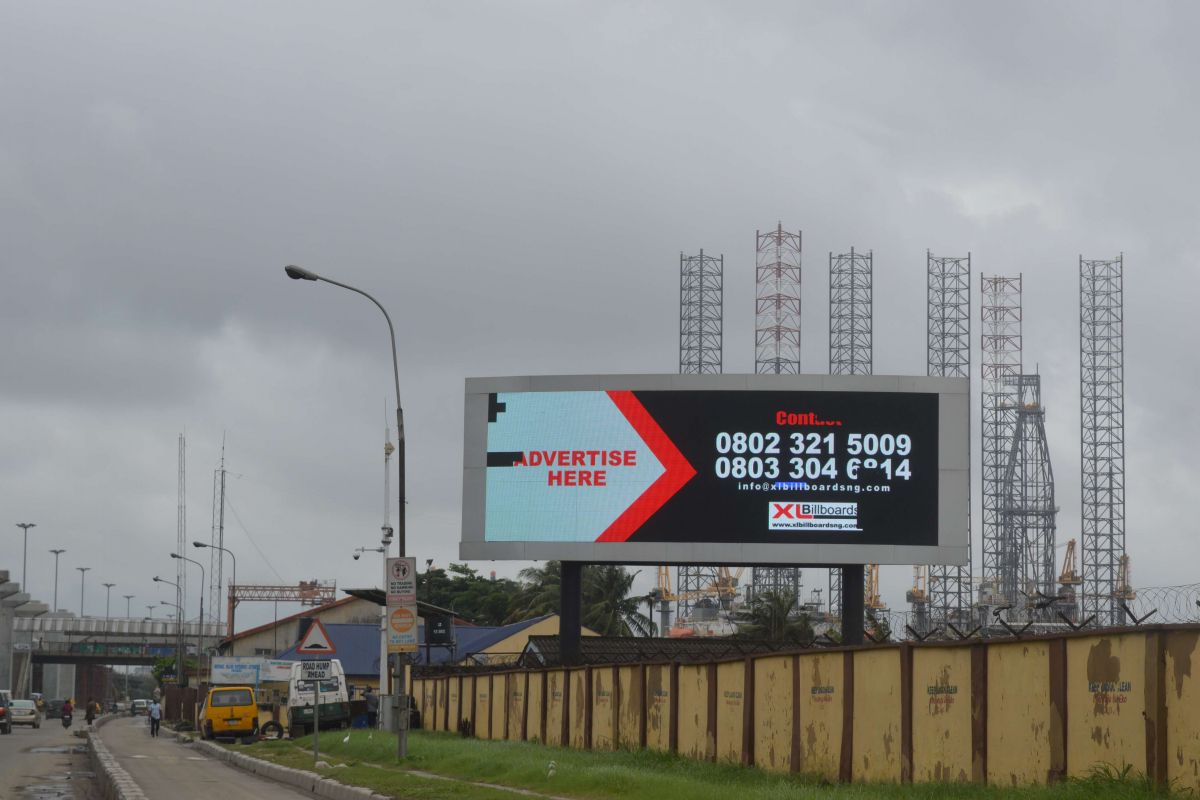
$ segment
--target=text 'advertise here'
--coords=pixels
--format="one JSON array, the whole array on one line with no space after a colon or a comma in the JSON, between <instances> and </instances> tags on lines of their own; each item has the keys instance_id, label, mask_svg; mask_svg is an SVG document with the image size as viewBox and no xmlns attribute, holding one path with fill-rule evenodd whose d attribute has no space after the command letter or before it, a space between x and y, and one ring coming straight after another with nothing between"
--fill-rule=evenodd
<instances>
[{"instance_id":1,"label":"text 'advertise here'","mask_svg":"<svg viewBox=\"0 0 1200 800\"><path fill-rule=\"evenodd\" d=\"M632 563L965 563L969 481L968 382L964 379L869 376L677 376L673 375L471 379L467 381L462 557L486 559L552 559Z\"/></svg>"}]
</instances>

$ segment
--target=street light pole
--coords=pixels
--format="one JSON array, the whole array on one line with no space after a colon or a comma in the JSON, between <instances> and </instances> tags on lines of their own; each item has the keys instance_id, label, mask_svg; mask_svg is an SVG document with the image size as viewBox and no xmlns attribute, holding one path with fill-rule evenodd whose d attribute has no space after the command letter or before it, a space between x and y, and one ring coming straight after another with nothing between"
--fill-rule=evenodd
<instances>
[{"instance_id":1,"label":"street light pole","mask_svg":"<svg viewBox=\"0 0 1200 800\"><path fill-rule=\"evenodd\" d=\"M81 587L80 610L80 618L82 619L84 615L85 578L86 574L91 568L89 567L77 567L75 568L81 572Z\"/></svg>"},{"instance_id":2,"label":"street light pole","mask_svg":"<svg viewBox=\"0 0 1200 800\"><path fill-rule=\"evenodd\" d=\"M160 605L169 605L177 609L177 616L176 677L177 686L181 687L185 686L183 670L183 636L182 629L184 614L180 605L161 600ZM174 586L177 591L177 595L181 593L179 584L154 575L153 581Z\"/></svg>"},{"instance_id":3,"label":"street light pole","mask_svg":"<svg viewBox=\"0 0 1200 800\"><path fill-rule=\"evenodd\" d=\"M27 566L27 555L28 533L29 528L37 527L35 523L16 523L16 526L22 528L24 533L23 558L23 564L21 586L23 591L28 593L29 589L26 576Z\"/></svg>"},{"instance_id":4,"label":"street light pole","mask_svg":"<svg viewBox=\"0 0 1200 800\"><path fill-rule=\"evenodd\" d=\"M136 596L132 594L124 595L123 596L127 601L127 618L131 618L130 601Z\"/></svg>"},{"instance_id":5,"label":"street light pole","mask_svg":"<svg viewBox=\"0 0 1200 800\"><path fill-rule=\"evenodd\" d=\"M57 612L58 610L57 596L58 582L59 557L67 551L64 549L52 549L48 551L55 555L55 571L54 594L54 601L53 610Z\"/></svg>"},{"instance_id":6,"label":"street light pole","mask_svg":"<svg viewBox=\"0 0 1200 800\"><path fill-rule=\"evenodd\" d=\"M397 523L395 528L399 557L406 557L406 504L405 435L400 390L395 332L390 316L382 305L373 296L362 290L319 275L303 268L289 264L284 270L288 277L295 280L323 281L366 297L383 313L389 329L396 399L397 441L396 448L398 491ZM408 711L404 669L398 654L393 663L393 681L398 695L399 715L397 754L399 759L404 759L407 755ZM386 605L383 614L386 626ZM384 587L386 592L386 575Z\"/></svg>"},{"instance_id":7,"label":"street light pole","mask_svg":"<svg viewBox=\"0 0 1200 800\"><path fill-rule=\"evenodd\" d=\"M193 547L198 548L212 548L229 555L233 563L232 578L229 585L228 612L228 628L227 633L230 643L230 650L229 655L234 656L234 642L236 606L234 595L234 590L237 585L236 575L237 571L237 563L235 554L227 548L198 541L193 541Z\"/></svg>"},{"instance_id":8,"label":"street light pole","mask_svg":"<svg viewBox=\"0 0 1200 800\"><path fill-rule=\"evenodd\" d=\"M202 657L204 648L203 643L204 607L204 591L206 584L205 570L202 564L195 560L188 558L176 553L171 553L171 558L185 561L199 567L201 572L201 576L199 610L199 620L197 640L197 660L198 670L202 665Z\"/></svg>"}]
</instances>

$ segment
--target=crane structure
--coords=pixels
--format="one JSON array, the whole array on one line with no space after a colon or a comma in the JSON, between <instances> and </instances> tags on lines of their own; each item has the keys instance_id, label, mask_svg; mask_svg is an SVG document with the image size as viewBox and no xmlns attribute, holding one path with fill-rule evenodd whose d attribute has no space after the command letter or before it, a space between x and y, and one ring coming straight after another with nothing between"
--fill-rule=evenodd
<instances>
[{"instance_id":1,"label":"crane structure","mask_svg":"<svg viewBox=\"0 0 1200 800\"><path fill-rule=\"evenodd\" d=\"M906 601L911 605L912 628L919 634L923 635L929 631L931 626L930 613L929 576L932 568L926 565L913 565L913 584L906 594Z\"/></svg>"},{"instance_id":2,"label":"crane structure","mask_svg":"<svg viewBox=\"0 0 1200 800\"><path fill-rule=\"evenodd\" d=\"M1069 539L1067 544L1062 567L1058 577L1059 591L1058 589L1059 602L1055 608L1072 623L1078 622L1079 606L1077 592L1083 581L1077 569L1077 562L1076 539Z\"/></svg>"},{"instance_id":3,"label":"crane structure","mask_svg":"<svg viewBox=\"0 0 1200 800\"><path fill-rule=\"evenodd\" d=\"M1125 555L1125 461L1123 339L1123 255L1111 260L1079 260L1080 280L1081 497L1082 537L1083 611L1085 617L1095 616L1098 626L1119 625L1125 620L1118 604L1122 589L1121 560Z\"/></svg>"},{"instance_id":4,"label":"crane structure","mask_svg":"<svg viewBox=\"0 0 1200 800\"><path fill-rule=\"evenodd\" d=\"M228 630L233 633L234 609L243 601L296 602L306 606L319 606L334 602L336 598L336 582L328 580L301 581L294 585L232 584L228 585L227 607Z\"/></svg>"},{"instance_id":5,"label":"crane structure","mask_svg":"<svg viewBox=\"0 0 1200 800\"><path fill-rule=\"evenodd\" d=\"M696 256L680 254L679 360L679 374L717 375L723 372L723 256L707 256L702 248ZM694 599L703 595L696 595L714 582L720 577L712 567L694 565L682 565L677 568L676 620L689 619Z\"/></svg>"},{"instance_id":6,"label":"crane structure","mask_svg":"<svg viewBox=\"0 0 1200 800\"><path fill-rule=\"evenodd\" d=\"M873 251L862 253L851 247L849 253L829 254L829 374L834 375L873 375ZM840 625L841 613L842 573L840 568L829 569L828 600L828 620Z\"/></svg>"},{"instance_id":7,"label":"crane structure","mask_svg":"<svg viewBox=\"0 0 1200 800\"><path fill-rule=\"evenodd\" d=\"M927 375L933 377L950 377L969 378L971 367L971 325L970 304L971 282L971 257L969 252L965 257L940 257L927 250ZM967 528L967 565L930 565L926 571L929 591L913 604L914 620L924 626L913 626L924 635L929 626L946 623L966 627L970 620L973 602L971 589L972 557L970 518L968 513Z\"/></svg>"}]
</instances>

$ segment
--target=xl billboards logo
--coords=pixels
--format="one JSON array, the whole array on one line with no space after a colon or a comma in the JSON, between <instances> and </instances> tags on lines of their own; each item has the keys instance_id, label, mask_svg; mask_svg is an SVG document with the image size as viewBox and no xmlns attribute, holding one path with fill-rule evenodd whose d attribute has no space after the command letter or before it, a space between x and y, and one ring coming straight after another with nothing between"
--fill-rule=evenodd
<instances>
[{"instance_id":1,"label":"xl billboards logo","mask_svg":"<svg viewBox=\"0 0 1200 800\"><path fill-rule=\"evenodd\" d=\"M858 510L858 503L810 502L781 502L771 501L769 505L769 530L819 531L860 531L857 520Z\"/></svg>"}]
</instances>

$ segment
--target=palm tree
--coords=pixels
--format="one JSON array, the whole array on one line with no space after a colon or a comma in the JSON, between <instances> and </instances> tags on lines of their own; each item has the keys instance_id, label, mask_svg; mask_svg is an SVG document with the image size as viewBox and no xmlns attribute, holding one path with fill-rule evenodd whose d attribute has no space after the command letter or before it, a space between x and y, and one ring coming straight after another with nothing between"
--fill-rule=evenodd
<instances>
[{"instance_id":1,"label":"palm tree","mask_svg":"<svg viewBox=\"0 0 1200 800\"><path fill-rule=\"evenodd\" d=\"M636 573L630 573L621 565L589 565L584 568L582 578L582 624L602 635L628 636L633 635L646 635L654 628L650 619L639 610L644 598L629 596ZM513 622L560 611L561 562L549 561L540 567L528 567L519 572L521 587L510 603L508 620Z\"/></svg>"},{"instance_id":2,"label":"palm tree","mask_svg":"<svg viewBox=\"0 0 1200 800\"><path fill-rule=\"evenodd\" d=\"M812 639L813 633L807 614L795 615L797 601L793 593L776 591L758 594L752 600L739 627L739 636L770 641L806 643Z\"/></svg>"},{"instance_id":3,"label":"palm tree","mask_svg":"<svg viewBox=\"0 0 1200 800\"><path fill-rule=\"evenodd\" d=\"M583 578L583 624L602 635L617 636L647 636L653 628L652 620L640 611L643 598L629 596L636 573L630 573L623 566L607 564L585 567Z\"/></svg>"},{"instance_id":4,"label":"palm tree","mask_svg":"<svg viewBox=\"0 0 1200 800\"><path fill-rule=\"evenodd\" d=\"M526 567L517 574L522 586L510 602L508 622L513 622L553 613L558 613L560 609L561 565L560 561L548 561L541 567Z\"/></svg>"}]
</instances>

